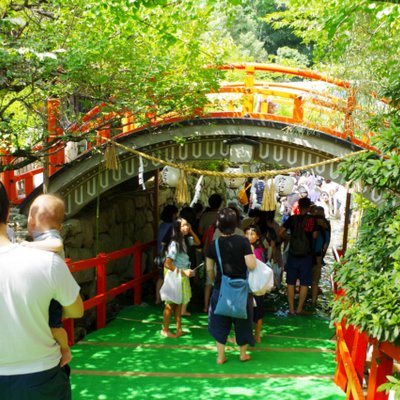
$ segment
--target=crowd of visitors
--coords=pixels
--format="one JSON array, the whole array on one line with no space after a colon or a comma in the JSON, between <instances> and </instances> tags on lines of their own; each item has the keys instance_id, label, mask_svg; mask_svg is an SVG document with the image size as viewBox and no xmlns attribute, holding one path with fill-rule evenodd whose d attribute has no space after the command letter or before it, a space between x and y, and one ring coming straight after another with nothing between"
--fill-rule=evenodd
<instances>
[{"instance_id":1,"label":"crowd of visitors","mask_svg":"<svg viewBox=\"0 0 400 400\"><path fill-rule=\"evenodd\" d=\"M258 179L253 186L246 183L250 202L243 209L236 201L225 205L223 195L215 193L210 196L206 207L198 203L193 207L179 208L172 204L166 205L160 215L161 223L158 230L157 245L160 272L156 287L155 303L161 303L160 289L171 273L179 277L181 293L180 302L165 301L161 333L163 337L176 338L184 334L181 317L190 317L188 305L192 297L192 277L196 274L197 284L201 284L202 310L208 313L209 331L217 345L217 364L226 363L225 348L227 341L235 342L240 348L240 362L249 361L248 347L260 342L266 301L264 295L255 295L249 291L245 300L246 318L236 318L216 312L224 278L246 280L249 272L256 268L258 260L269 264L274 272L274 290L287 292L288 315L300 315L304 313L304 305L311 287L311 303L315 306L318 299L320 277L330 239L330 217L344 218L345 192L341 186L307 173L293 178L297 181L293 192L276 198L279 212L261 210L262 192L266 186ZM12 233L8 228L9 203L5 189L0 182L0 266L2 270L0 306L0 319L2 326L0 333L0 393L9 399L71 399L68 363L71 357L66 335L61 323L62 318L77 318L83 315L83 304L79 293L80 289L63 260L63 244L59 231L64 213L64 202L55 195L43 195L36 198L29 211L28 228L34 241L20 245L13 243ZM173 315L176 329L174 333L170 328L170 322ZM203 265L203 275L193 272ZM234 336L230 336L233 326ZM298 300L295 306L297 289Z\"/></svg>"},{"instance_id":2,"label":"crowd of visitors","mask_svg":"<svg viewBox=\"0 0 400 400\"><path fill-rule=\"evenodd\" d=\"M161 251L165 251L166 260L161 269L160 276L179 268L184 279L182 283L183 296L182 303L186 304L190 298L190 270L195 268L201 263L205 264L204 277L200 282L204 295L202 310L209 315L209 331L216 341L218 350L217 364L225 363L225 346L227 341L231 341L239 345L241 362L250 359L246 347L260 341L267 298L249 293L247 319L231 318L213 313L218 301L222 274L232 278L246 278L246 274L255 267L256 258L268 264L274 271L274 291L287 292L288 315L301 315L305 313L304 306L310 289L312 306L316 306L320 290L319 285L324 259L330 240L330 227L329 218L343 218L345 201L342 187L322 178L307 173L293 178L296 182L292 193L282 196L277 195L277 211L261 211L260 204L264 187L258 179L254 188L248 187L250 204L243 207L237 202L228 202L225 207L223 196L216 192L209 197L207 208L198 203L191 214L187 207L179 212L175 206L167 205L160 216L164 222L160 225L159 243L164 243L165 247L159 247ZM175 337L183 334L181 316L191 316L182 305L165 304L162 336ZM165 230L165 212L173 206L172 222L168 220L171 226L169 230ZM169 329L169 319L173 312L177 323L176 334ZM222 263L222 269L220 269L215 245L217 237ZM229 337L232 325L234 329L234 337ZM155 300L159 303L159 293Z\"/></svg>"}]
</instances>

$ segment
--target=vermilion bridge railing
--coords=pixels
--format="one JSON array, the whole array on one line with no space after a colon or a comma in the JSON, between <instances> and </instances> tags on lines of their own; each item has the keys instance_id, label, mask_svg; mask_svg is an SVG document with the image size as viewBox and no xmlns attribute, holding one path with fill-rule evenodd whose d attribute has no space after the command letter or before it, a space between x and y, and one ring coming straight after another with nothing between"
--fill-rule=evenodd
<instances>
[{"instance_id":1,"label":"vermilion bridge railing","mask_svg":"<svg viewBox=\"0 0 400 400\"><path fill-rule=\"evenodd\" d=\"M364 333L359 330L357 326L347 325L344 319L341 324L336 324L336 334L337 338L336 355L337 366L334 381L346 394L346 400L388 400L388 394L384 391L377 391L380 385L387 382L387 376L393 374L394 360L400 363L400 347L390 342L380 342ZM340 262L339 252L334 251L335 259ZM339 296L343 294L339 288L335 294ZM367 367L369 371L366 378L364 375Z\"/></svg>"},{"instance_id":2,"label":"vermilion bridge railing","mask_svg":"<svg viewBox=\"0 0 400 400\"><path fill-rule=\"evenodd\" d=\"M354 115L358 108L354 90L348 82L337 79L312 71L286 67L273 64L244 64L233 64L211 67L244 74L243 82L235 83L221 83L219 91L207 95L209 102L203 109L196 110L195 114L187 115L175 113L161 114L155 105L145 115L145 119L133 116L129 111L121 114L114 112L105 113L106 102L96 106L82 118L82 123L72 125L65 133L60 127L60 100L48 100L48 126L49 140L54 141L64 133L72 135L84 133L102 127L97 133L97 138L94 143L89 142L83 151L87 151L94 145L102 142L101 137L117 138L150 126L155 127L196 117L205 119L222 118L236 118L269 120L320 131L351 142L364 148L370 148L369 144L371 133L356 126ZM5 170L2 178L13 204L19 204L35 188L35 177L44 173L42 166L34 165L19 171ZM65 165L64 146L61 141L49 150L49 176ZM303 78L303 82L281 82L272 80L266 81L266 74L278 74ZM9 156L3 156L3 164L12 164L16 159ZM106 124L110 121L114 121L112 131ZM115 127L115 119L122 121L119 127ZM147 126L136 121L148 121ZM362 135L354 132L364 132Z\"/></svg>"},{"instance_id":3,"label":"vermilion bridge railing","mask_svg":"<svg viewBox=\"0 0 400 400\"><path fill-rule=\"evenodd\" d=\"M144 244L137 242L131 247L119 250L109 253L100 253L95 257L90 259L77 261L66 260L68 267L73 274L85 270L95 269L96 293L94 297L84 300L84 310L86 311L96 307L96 329L100 329L106 325L106 304L113 298L133 288L133 304L140 304L142 300L141 296L142 284L147 281L157 279L159 272L158 270L153 270L144 274L142 272L142 254L150 249L153 255L156 245L156 241L152 241ZM107 285L106 281L107 275L107 267L110 262L130 256L132 259L132 266L133 278L113 288L107 289ZM67 331L70 345L75 342L74 323L74 319L68 319L64 321L64 325Z\"/></svg>"}]
</instances>

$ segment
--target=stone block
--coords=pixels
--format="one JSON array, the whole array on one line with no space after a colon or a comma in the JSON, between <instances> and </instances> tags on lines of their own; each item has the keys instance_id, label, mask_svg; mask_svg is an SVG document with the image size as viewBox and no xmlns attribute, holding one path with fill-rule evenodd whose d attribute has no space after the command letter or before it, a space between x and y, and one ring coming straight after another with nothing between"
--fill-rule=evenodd
<instances>
[{"instance_id":1,"label":"stone block","mask_svg":"<svg viewBox=\"0 0 400 400\"><path fill-rule=\"evenodd\" d=\"M122 225L118 224L113 224L109 229L109 233L113 240L114 248L114 250L117 250L122 248L121 246L123 239L124 234Z\"/></svg>"},{"instance_id":2,"label":"stone block","mask_svg":"<svg viewBox=\"0 0 400 400\"><path fill-rule=\"evenodd\" d=\"M91 298L95 296L97 292L96 281L94 280L90 280L92 281L82 282L80 285L81 289L81 293L80 291L83 300L86 300Z\"/></svg>"},{"instance_id":3,"label":"stone block","mask_svg":"<svg viewBox=\"0 0 400 400\"><path fill-rule=\"evenodd\" d=\"M143 227L138 233L138 237L141 242L144 243L148 242L153 240L154 236L154 232L153 225L150 223L146 223Z\"/></svg>"},{"instance_id":4,"label":"stone block","mask_svg":"<svg viewBox=\"0 0 400 400\"><path fill-rule=\"evenodd\" d=\"M79 250L79 254L82 260L94 258L96 256L94 248L88 248L84 247Z\"/></svg>"},{"instance_id":5,"label":"stone block","mask_svg":"<svg viewBox=\"0 0 400 400\"><path fill-rule=\"evenodd\" d=\"M112 275L107 275L106 285L106 289L109 290L115 287L119 286L119 285L122 281L119 276L115 274L110 274Z\"/></svg>"},{"instance_id":6,"label":"stone block","mask_svg":"<svg viewBox=\"0 0 400 400\"><path fill-rule=\"evenodd\" d=\"M124 239L122 240L128 240L132 243L134 243L135 239L135 226L134 222L130 221L127 222L123 224L123 235Z\"/></svg>"},{"instance_id":7,"label":"stone block","mask_svg":"<svg viewBox=\"0 0 400 400\"><path fill-rule=\"evenodd\" d=\"M146 224L147 220L146 221L146 216L144 212L137 212L135 215L134 219L135 225L136 226L140 229L141 228Z\"/></svg>"},{"instance_id":8,"label":"stone block","mask_svg":"<svg viewBox=\"0 0 400 400\"><path fill-rule=\"evenodd\" d=\"M73 219L69 219L64 222L63 225L63 232L64 230L66 236L73 236L81 232L82 232L81 222L80 219L74 218Z\"/></svg>"},{"instance_id":9,"label":"stone block","mask_svg":"<svg viewBox=\"0 0 400 400\"><path fill-rule=\"evenodd\" d=\"M112 205L113 215L114 213L114 219L117 224L118 222L118 224L123 222L119 205L120 204L114 203Z\"/></svg>"},{"instance_id":10,"label":"stone block","mask_svg":"<svg viewBox=\"0 0 400 400\"><path fill-rule=\"evenodd\" d=\"M100 233L99 238L99 252L109 253L117 249L115 246L113 238L107 233Z\"/></svg>"},{"instance_id":11,"label":"stone block","mask_svg":"<svg viewBox=\"0 0 400 400\"><path fill-rule=\"evenodd\" d=\"M105 233L107 232L109 227L109 223L108 218L109 220L109 215L107 212L103 212L103 210L100 214L98 224L99 233ZM95 224L97 224L97 221L95 221ZM95 227L97 226L95 225L94 225Z\"/></svg>"},{"instance_id":12,"label":"stone block","mask_svg":"<svg viewBox=\"0 0 400 400\"><path fill-rule=\"evenodd\" d=\"M130 257L126 257L122 260L124 260L121 276L124 281L132 279L134 275L133 273L134 259L133 255L128 256Z\"/></svg>"},{"instance_id":13,"label":"stone block","mask_svg":"<svg viewBox=\"0 0 400 400\"><path fill-rule=\"evenodd\" d=\"M67 248L74 248L78 249L82 248L84 236L82 232L80 232L73 235L68 235L64 240L64 247Z\"/></svg>"},{"instance_id":14,"label":"stone block","mask_svg":"<svg viewBox=\"0 0 400 400\"><path fill-rule=\"evenodd\" d=\"M93 247L94 243L95 227L93 224L92 220L89 218L84 218L82 219L81 220L82 231L83 237L83 247L88 248L89 248Z\"/></svg>"},{"instance_id":15,"label":"stone block","mask_svg":"<svg viewBox=\"0 0 400 400\"><path fill-rule=\"evenodd\" d=\"M147 222L152 223L154 220L155 219L154 210L150 208L148 208L145 210L146 220Z\"/></svg>"},{"instance_id":16,"label":"stone block","mask_svg":"<svg viewBox=\"0 0 400 400\"><path fill-rule=\"evenodd\" d=\"M91 268L91 269L81 271L73 272L73 275L78 284L80 284L88 282L93 282L96 275L95 272L95 268Z\"/></svg>"},{"instance_id":17,"label":"stone block","mask_svg":"<svg viewBox=\"0 0 400 400\"><path fill-rule=\"evenodd\" d=\"M127 198L122 204L121 208L120 209L121 213L121 217L123 221L129 221L134 219L135 213L135 206L133 200L129 198Z\"/></svg>"},{"instance_id":18,"label":"stone block","mask_svg":"<svg viewBox=\"0 0 400 400\"><path fill-rule=\"evenodd\" d=\"M142 208L146 207L147 203L147 196L143 195L136 195L134 198L134 204L136 209L141 208Z\"/></svg>"}]
</instances>

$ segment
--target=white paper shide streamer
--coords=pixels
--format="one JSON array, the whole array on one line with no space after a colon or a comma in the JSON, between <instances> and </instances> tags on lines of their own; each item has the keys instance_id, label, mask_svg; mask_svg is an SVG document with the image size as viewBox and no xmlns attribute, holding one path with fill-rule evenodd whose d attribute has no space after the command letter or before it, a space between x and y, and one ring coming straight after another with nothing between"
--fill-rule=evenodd
<instances>
[{"instance_id":1,"label":"white paper shide streamer","mask_svg":"<svg viewBox=\"0 0 400 400\"><path fill-rule=\"evenodd\" d=\"M198 199L199 199L202 186L201 186L203 179L203 175L201 175L198 180L195 187L195 193L192 201L190 205L190 207L193 207L196 202L197 204Z\"/></svg>"},{"instance_id":2,"label":"white paper shide streamer","mask_svg":"<svg viewBox=\"0 0 400 400\"><path fill-rule=\"evenodd\" d=\"M145 190L147 190L146 189L144 181L144 170L143 159L140 155L139 158L139 172L138 179L139 185L142 185L142 189Z\"/></svg>"}]
</instances>

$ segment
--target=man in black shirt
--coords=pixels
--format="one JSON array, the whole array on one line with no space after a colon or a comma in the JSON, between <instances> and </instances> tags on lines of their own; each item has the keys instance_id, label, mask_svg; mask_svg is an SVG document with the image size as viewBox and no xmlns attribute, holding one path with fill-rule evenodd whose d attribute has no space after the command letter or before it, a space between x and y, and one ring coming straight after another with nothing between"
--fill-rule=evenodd
<instances>
[{"instance_id":1,"label":"man in black shirt","mask_svg":"<svg viewBox=\"0 0 400 400\"><path fill-rule=\"evenodd\" d=\"M308 214L311 204L310 198L299 198L299 207L300 215L292 215L283 224L280 231L280 235L284 239L290 230L289 243L289 253L286 267L287 273L286 278L289 309L289 314L303 314L303 308L307 295L309 286L311 286L312 280L313 254L313 243L317 236L317 225L314 217ZM294 304L295 286L298 279L300 282L300 289L298 306L295 312Z\"/></svg>"}]
</instances>

